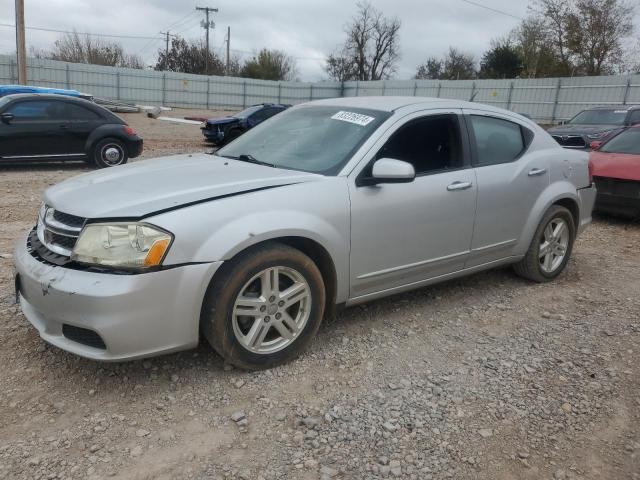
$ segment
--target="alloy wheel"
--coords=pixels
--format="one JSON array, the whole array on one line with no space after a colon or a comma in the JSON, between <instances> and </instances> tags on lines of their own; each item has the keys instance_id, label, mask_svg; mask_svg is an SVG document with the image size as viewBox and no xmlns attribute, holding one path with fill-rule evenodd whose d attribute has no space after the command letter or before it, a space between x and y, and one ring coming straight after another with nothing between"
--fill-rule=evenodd
<instances>
[{"instance_id":1,"label":"alloy wheel","mask_svg":"<svg viewBox=\"0 0 640 480\"><path fill-rule=\"evenodd\" d=\"M262 354L269 354L282 350L295 341L303 330L309 318L311 309L311 290L303 275L291 268L282 266L273 266L262 271L250 279L241 289L234 303L232 315L233 330L236 338L242 346L253 353Z\"/></svg>"},{"instance_id":2,"label":"alloy wheel","mask_svg":"<svg viewBox=\"0 0 640 480\"><path fill-rule=\"evenodd\" d=\"M551 220L545 228L539 248L539 260L542 271L548 274L553 274L562 264L567 253L570 237L569 227L564 219L556 217Z\"/></svg>"}]
</instances>

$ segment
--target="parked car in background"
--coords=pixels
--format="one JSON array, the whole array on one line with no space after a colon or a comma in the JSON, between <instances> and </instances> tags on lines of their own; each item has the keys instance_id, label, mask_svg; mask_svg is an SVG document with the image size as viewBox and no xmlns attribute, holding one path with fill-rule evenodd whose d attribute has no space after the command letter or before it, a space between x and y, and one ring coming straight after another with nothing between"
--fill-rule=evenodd
<instances>
[{"instance_id":1,"label":"parked car in background","mask_svg":"<svg viewBox=\"0 0 640 480\"><path fill-rule=\"evenodd\" d=\"M201 128L205 140L219 146L229 143L250 129L258 125L269 118L287 109L291 105L266 103L251 106L242 111L231 116L206 120L203 124Z\"/></svg>"},{"instance_id":2,"label":"parked car in background","mask_svg":"<svg viewBox=\"0 0 640 480\"><path fill-rule=\"evenodd\" d=\"M595 209L598 211L636 218L640 218L640 124L626 129L601 145L590 154L590 167L597 189L597 197Z\"/></svg>"},{"instance_id":3,"label":"parked car in background","mask_svg":"<svg viewBox=\"0 0 640 480\"><path fill-rule=\"evenodd\" d=\"M640 106L607 106L583 110L570 120L561 125L548 129L548 133L564 148L587 149L593 140L604 141L617 133L629 125L640 124Z\"/></svg>"},{"instance_id":4,"label":"parked car in background","mask_svg":"<svg viewBox=\"0 0 640 480\"><path fill-rule=\"evenodd\" d=\"M295 106L211 155L202 153L141 162L108 172L94 172L67 180L46 190L36 227L18 243L14 257L17 270L16 286L24 314L46 341L82 356L111 361L151 356L197 346L201 331L216 351L232 364L249 369L270 367L295 357L310 343L324 316L339 306L352 305L498 266L514 265L516 273L535 282L553 281L567 266L576 236L589 224L596 194L588 173L588 153L563 150L541 127L522 116L495 107L460 101L411 97L364 97L323 100Z\"/></svg>"},{"instance_id":5,"label":"parked car in background","mask_svg":"<svg viewBox=\"0 0 640 480\"><path fill-rule=\"evenodd\" d=\"M0 162L82 160L98 168L110 167L125 164L128 159L139 156L143 148L143 141L125 121L110 111L90 101L75 97L55 94L17 94L0 97Z\"/></svg>"},{"instance_id":6,"label":"parked car in background","mask_svg":"<svg viewBox=\"0 0 640 480\"><path fill-rule=\"evenodd\" d=\"M55 94L77 97L81 97L82 95L78 90L60 89L34 86L16 85L0 85L0 97L13 94L26 93Z\"/></svg>"}]
</instances>

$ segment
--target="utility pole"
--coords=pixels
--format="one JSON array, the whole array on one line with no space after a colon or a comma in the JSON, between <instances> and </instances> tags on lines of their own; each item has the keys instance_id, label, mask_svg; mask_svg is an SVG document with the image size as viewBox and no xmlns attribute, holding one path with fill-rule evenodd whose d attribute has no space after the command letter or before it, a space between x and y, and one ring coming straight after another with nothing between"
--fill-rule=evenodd
<instances>
[{"instance_id":1,"label":"utility pole","mask_svg":"<svg viewBox=\"0 0 640 480\"><path fill-rule=\"evenodd\" d=\"M218 12L217 8L204 7L200 7L196 6L196 10L205 12L206 20L202 25L206 32L206 47L205 70L205 74L208 75L209 73L209 31L212 21L210 24L209 16L210 12Z\"/></svg>"},{"instance_id":2,"label":"utility pole","mask_svg":"<svg viewBox=\"0 0 640 480\"><path fill-rule=\"evenodd\" d=\"M230 26L228 26L227 36L226 55L226 75L228 76L230 75L229 71L230 65Z\"/></svg>"},{"instance_id":3,"label":"utility pole","mask_svg":"<svg viewBox=\"0 0 640 480\"><path fill-rule=\"evenodd\" d=\"M16 49L17 53L18 79L18 83L22 85L27 85L26 47L25 32L24 7L24 0L15 0Z\"/></svg>"},{"instance_id":4,"label":"utility pole","mask_svg":"<svg viewBox=\"0 0 640 480\"><path fill-rule=\"evenodd\" d=\"M162 35L166 36L165 45L165 58L164 65L163 65L165 72L167 69L168 58L169 46L169 37L174 37L177 35L171 35L169 31L165 32L158 32Z\"/></svg>"}]
</instances>

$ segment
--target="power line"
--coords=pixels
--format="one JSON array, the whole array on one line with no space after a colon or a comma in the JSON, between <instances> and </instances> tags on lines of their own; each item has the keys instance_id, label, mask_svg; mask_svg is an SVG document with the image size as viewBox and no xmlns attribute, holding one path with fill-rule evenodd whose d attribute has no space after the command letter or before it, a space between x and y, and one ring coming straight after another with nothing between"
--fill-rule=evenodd
<instances>
[{"instance_id":1,"label":"power line","mask_svg":"<svg viewBox=\"0 0 640 480\"><path fill-rule=\"evenodd\" d=\"M190 11L189 13L177 21L171 24L163 29L168 31L171 28L175 29L178 25L182 23L190 17L191 17L198 13L195 11Z\"/></svg>"},{"instance_id":2,"label":"power line","mask_svg":"<svg viewBox=\"0 0 640 480\"><path fill-rule=\"evenodd\" d=\"M523 20L523 18L498 9L494 8L478 3L475 2L471 0L461 0L461 1L487 10L507 16L518 20Z\"/></svg>"},{"instance_id":3,"label":"power line","mask_svg":"<svg viewBox=\"0 0 640 480\"><path fill-rule=\"evenodd\" d=\"M65 33L83 35L102 37L114 38L133 39L140 39L144 40L153 39L160 39L161 37L142 36L124 35L108 34L98 33L80 32L64 30L53 29L40 27L28 27L27 25L26 30L32 30L59 33ZM15 28L15 25L10 24L0 23L0 27Z\"/></svg>"}]
</instances>

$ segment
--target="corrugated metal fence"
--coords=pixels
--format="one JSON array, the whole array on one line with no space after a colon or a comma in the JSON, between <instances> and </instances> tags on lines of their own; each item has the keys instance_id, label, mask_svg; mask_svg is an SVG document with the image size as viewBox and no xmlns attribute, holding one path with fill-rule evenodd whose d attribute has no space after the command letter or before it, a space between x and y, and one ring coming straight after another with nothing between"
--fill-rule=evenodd
<instances>
[{"instance_id":1,"label":"corrugated metal fence","mask_svg":"<svg viewBox=\"0 0 640 480\"><path fill-rule=\"evenodd\" d=\"M621 105L640 104L640 75L536 79L443 81L433 80L394 80L363 82L283 82L130 69L71 63L29 58L28 78L31 85L76 89L99 97L130 102L190 108L218 108L239 109L259 102L298 103L325 98L380 95L424 96L468 100L489 104L526 114L541 123L554 123L569 118L582 109L597 105ZM0 54L0 83L16 83L17 70L14 57Z\"/></svg>"}]
</instances>

